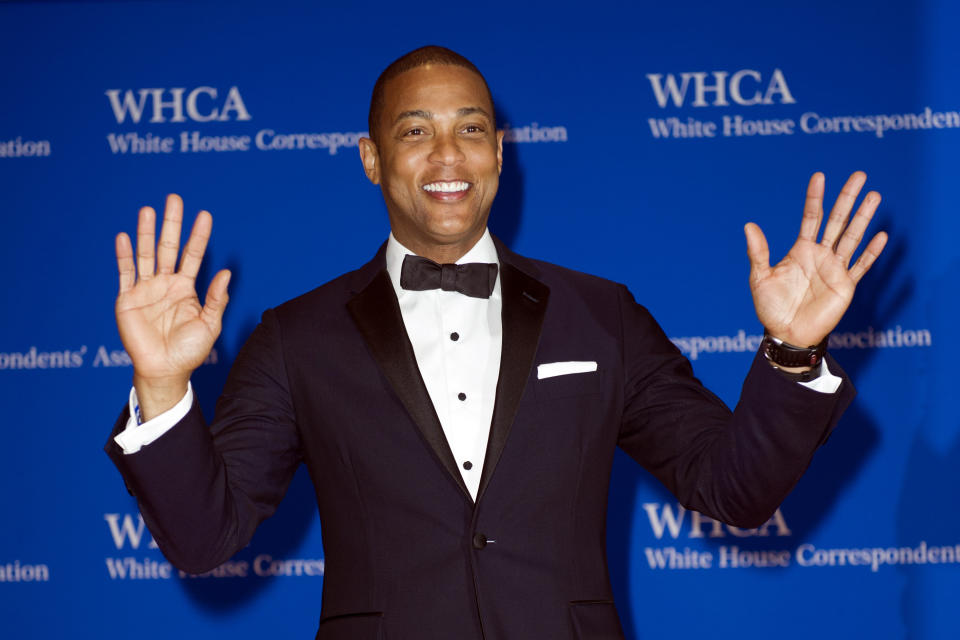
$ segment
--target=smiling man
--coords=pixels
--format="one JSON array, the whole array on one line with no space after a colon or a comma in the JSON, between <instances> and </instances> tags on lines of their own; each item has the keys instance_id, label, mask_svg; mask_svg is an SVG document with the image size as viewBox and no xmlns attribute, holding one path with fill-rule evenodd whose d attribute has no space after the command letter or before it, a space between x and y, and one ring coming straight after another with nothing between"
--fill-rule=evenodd
<instances>
[{"instance_id":1,"label":"smiling man","mask_svg":"<svg viewBox=\"0 0 960 640\"><path fill-rule=\"evenodd\" d=\"M153 209L140 210L137 258L125 233L116 239L121 288L116 307L119 331L135 367L131 402L107 444L160 548L175 565L193 573L215 568L248 542L258 523L273 513L299 463L308 465L318 500L326 560L319 638L517 639L623 638L605 566L606 495L614 449L619 445L663 483L684 506L736 526L753 527L767 520L793 486L854 395L852 385L822 346L887 239L879 233L851 266L851 259L880 200L872 191L849 218L866 176L857 172L848 180L817 242L822 219L823 175L810 180L799 237L787 257L770 268L765 238L755 224L745 227L756 313L769 334L748 373L733 413L698 383L688 363L624 286L517 255L493 238L486 227L502 164L502 133L496 130L489 88L475 66L451 50L425 46L397 60L380 75L371 101L370 135L359 148L365 173L382 191L393 232L371 262L266 313L234 364L209 429L194 400L188 381L219 335L229 272L218 272L201 307L194 282L212 225L209 214L200 212L176 269L182 211L180 198L170 196L155 251Z\"/></svg>"},{"instance_id":2,"label":"smiling man","mask_svg":"<svg viewBox=\"0 0 960 640\"><path fill-rule=\"evenodd\" d=\"M490 210L497 191L502 163L503 132L496 129L491 96L485 80L465 58L453 64L428 49L417 55L413 54L387 69L375 87L369 122L371 138L360 140L360 152L366 174L373 183L381 186L394 237L415 253L440 263L454 262L471 249L484 234Z\"/></svg>"}]
</instances>

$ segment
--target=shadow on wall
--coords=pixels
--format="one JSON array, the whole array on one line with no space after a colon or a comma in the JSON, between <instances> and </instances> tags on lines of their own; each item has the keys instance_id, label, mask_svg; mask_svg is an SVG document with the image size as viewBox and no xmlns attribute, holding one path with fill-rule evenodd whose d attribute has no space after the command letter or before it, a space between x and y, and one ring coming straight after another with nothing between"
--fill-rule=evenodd
<instances>
[{"instance_id":1,"label":"shadow on wall","mask_svg":"<svg viewBox=\"0 0 960 640\"><path fill-rule=\"evenodd\" d=\"M512 248L520 228L524 202L524 176L516 143L504 143L503 148L503 162L498 193L491 211L488 227L506 246ZM511 121L502 108L496 107L496 117L498 125Z\"/></svg>"},{"instance_id":2,"label":"shadow on wall","mask_svg":"<svg viewBox=\"0 0 960 640\"><path fill-rule=\"evenodd\" d=\"M785 502L791 514L791 529L796 539L808 538L849 484L856 478L867 459L880 444L881 430L872 414L871 408L860 397L852 403L828 441L816 454L808 471ZM887 229L892 239L880 259L858 287L854 301L836 331L858 331L867 326L878 327L890 326L915 295L916 284L912 275L904 275L908 240L894 227L892 215L882 215L877 227ZM850 349L833 353L855 385L877 354L877 349Z\"/></svg>"},{"instance_id":3,"label":"shadow on wall","mask_svg":"<svg viewBox=\"0 0 960 640\"><path fill-rule=\"evenodd\" d=\"M845 413L829 440L816 454L809 469L785 502L793 539L800 540L809 537L857 475L879 443L881 431L869 409L855 401ZM608 506L607 551L610 577L626 637L642 636L633 607L631 564L631 546L639 542L632 539L632 523L640 485L652 491L660 502L671 502L676 499L629 457L618 450L613 466ZM893 239L881 259L859 286L855 299L838 330L844 327L888 326L914 295L915 284L912 276L900 277L906 252L906 240L893 229L891 216L882 216L878 228L888 229ZM849 377L855 381L868 367L876 352L864 349L841 352L839 359ZM772 538L750 538L751 549L777 549L783 543ZM714 539L703 538L703 544L715 547L725 544L724 538ZM958 442L952 456L941 462L958 466ZM953 487L953 498L960 494L960 489ZM954 535L950 540L960 540L960 535ZM955 317L941 313L939 317ZM946 468L941 465L940 470L946 474Z\"/></svg>"},{"instance_id":4,"label":"shadow on wall","mask_svg":"<svg viewBox=\"0 0 960 640\"><path fill-rule=\"evenodd\" d=\"M272 560L289 558L300 548L312 525L316 524L316 501L308 474L301 467L294 477L283 501L273 516L259 526L250 544L233 556L231 562L246 561L249 577L217 579L198 577L182 577L179 582L193 600L209 611L226 612L245 607L276 578L255 575L254 564L258 557L268 554ZM228 305L223 325L240 326L233 344L223 344L222 336L216 347L218 351L218 363L198 368L192 379L198 401L208 421L212 420L217 399L221 393L235 357L260 320L253 315L243 318L233 317ZM228 259L226 265L232 272L231 289L240 289L243 276L242 261L234 256ZM197 279L197 283L207 283L213 275L205 260ZM257 566L264 572L269 572L269 560L264 563L262 557ZM318 550L314 555L319 559L323 554Z\"/></svg>"},{"instance_id":5,"label":"shadow on wall","mask_svg":"<svg viewBox=\"0 0 960 640\"><path fill-rule=\"evenodd\" d=\"M956 260L928 288L931 294L925 305L926 321L935 342L929 350L925 370L941 374L922 387L918 400L923 408L919 425L910 425L914 438L907 457L897 511L896 539L898 548L919 549L922 542L928 547L950 546L956 561L960 561L960 521L955 517L940 517L943 510L953 514L960 503L960 421L956 410L957 376L941 375L955 369L960 351L950 337L955 334L960 304L955 296L944 294L955 290L960 274L960 260ZM930 563L897 566L905 581L901 606L905 627L917 638L934 637L939 632L955 626L956 610L956 594L960 592L960 575L955 564L937 565Z\"/></svg>"}]
</instances>

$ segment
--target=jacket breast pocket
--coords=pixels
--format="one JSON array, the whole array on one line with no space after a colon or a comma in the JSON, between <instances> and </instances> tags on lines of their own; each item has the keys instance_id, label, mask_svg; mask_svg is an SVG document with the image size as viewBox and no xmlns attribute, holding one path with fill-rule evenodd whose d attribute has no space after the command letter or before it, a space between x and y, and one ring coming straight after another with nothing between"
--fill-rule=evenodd
<instances>
[{"instance_id":1,"label":"jacket breast pocket","mask_svg":"<svg viewBox=\"0 0 960 640\"><path fill-rule=\"evenodd\" d=\"M537 401L548 401L553 399L576 396L593 395L603 394L606 375L605 370L569 374L534 380Z\"/></svg>"},{"instance_id":2,"label":"jacket breast pocket","mask_svg":"<svg viewBox=\"0 0 960 640\"><path fill-rule=\"evenodd\" d=\"M578 601L570 602L570 610L574 632L574 637L578 640L623 640L624 636L613 601L598 601Z\"/></svg>"},{"instance_id":3,"label":"jacket breast pocket","mask_svg":"<svg viewBox=\"0 0 960 640\"><path fill-rule=\"evenodd\" d=\"M315 640L382 640L381 625L383 617L383 612L364 612L339 615L321 619Z\"/></svg>"}]
</instances>

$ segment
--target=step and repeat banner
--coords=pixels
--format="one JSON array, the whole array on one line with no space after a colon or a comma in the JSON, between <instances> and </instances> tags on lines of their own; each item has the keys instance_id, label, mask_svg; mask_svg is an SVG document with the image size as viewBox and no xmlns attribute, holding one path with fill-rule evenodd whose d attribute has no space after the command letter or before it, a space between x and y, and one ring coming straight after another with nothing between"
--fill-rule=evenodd
<instances>
[{"instance_id":1,"label":"step and repeat banner","mask_svg":"<svg viewBox=\"0 0 960 640\"><path fill-rule=\"evenodd\" d=\"M742 227L749 220L764 228L776 260L788 250L797 233L807 179L824 170L830 203L851 171L862 170L884 198L874 227L890 232L889 248L860 285L852 308L830 339L831 350L861 392L800 483L771 520L755 530L737 529L687 510L625 455L616 459L609 499L608 558L619 611L630 638L831 637L956 638L956 595L960 590L960 421L954 408L960 353L955 336L960 255L956 158L960 145L960 12L946 0L911 3L648 3L409 5L379 1L370 3L20 2L0 4L0 211L0 397L3 401L0 479L0 638L47 638L94 635L107 638L313 637L320 612L325 557L312 489L302 469L276 515L262 525L248 547L208 575L188 575L171 566L159 551L118 474L101 449L129 390L132 370L116 331L112 310L117 288L114 235L134 231L139 206L160 207L170 191L183 195L189 220L202 208L214 213L213 237L200 279L202 289L220 267L234 271L223 334L192 382L209 417L232 360L264 310L364 263L389 233L380 191L365 179L358 156L373 82L386 63L423 43L447 45L472 59L486 73L505 135L502 183L490 228L517 252L624 282L656 317L708 386L732 405L762 333L752 308Z\"/></svg>"}]
</instances>

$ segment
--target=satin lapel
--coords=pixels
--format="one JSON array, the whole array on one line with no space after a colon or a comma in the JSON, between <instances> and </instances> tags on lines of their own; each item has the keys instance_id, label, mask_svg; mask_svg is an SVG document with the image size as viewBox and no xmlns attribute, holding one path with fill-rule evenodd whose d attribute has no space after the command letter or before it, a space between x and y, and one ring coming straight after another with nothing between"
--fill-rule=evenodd
<instances>
[{"instance_id":1,"label":"satin lapel","mask_svg":"<svg viewBox=\"0 0 960 640\"><path fill-rule=\"evenodd\" d=\"M481 498L492 476L506 442L529 377L537 349L549 294L547 286L523 272L508 261L516 257L506 252L498 242L501 257L502 327L502 354L493 415L477 500Z\"/></svg>"},{"instance_id":2,"label":"satin lapel","mask_svg":"<svg viewBox=\"0 0 960 640\"><path fill-rule=\"evenodd\" d=\"M404 326L395 292L386 271L381 269L373 278L367 286L348 302L347 307L374 357L394 391L419 429L429 446L468 500L472 501L455 461L417 365L415 355Z\"/></svg>"}]
</instances>

